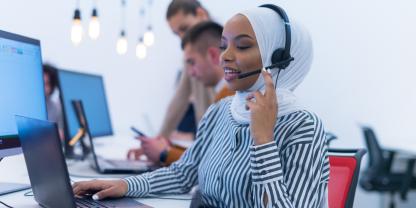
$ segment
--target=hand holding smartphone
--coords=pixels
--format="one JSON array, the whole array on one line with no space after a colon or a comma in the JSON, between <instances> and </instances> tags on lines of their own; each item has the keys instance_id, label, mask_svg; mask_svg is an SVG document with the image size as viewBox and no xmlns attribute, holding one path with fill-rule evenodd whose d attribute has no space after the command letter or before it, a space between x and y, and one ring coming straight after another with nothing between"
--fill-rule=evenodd
<instances>
[{"instance_id":1,"label":"hand holding smartphone","mask_svg":"<svg viewBox=\"0 0 416 208\"><path fill-rule=\"evenodd\" d=\"M138 137L148 137L146 135L133 126L131 126L131 130L135 133L136 133Z\"/></svg>"}]
</instances>

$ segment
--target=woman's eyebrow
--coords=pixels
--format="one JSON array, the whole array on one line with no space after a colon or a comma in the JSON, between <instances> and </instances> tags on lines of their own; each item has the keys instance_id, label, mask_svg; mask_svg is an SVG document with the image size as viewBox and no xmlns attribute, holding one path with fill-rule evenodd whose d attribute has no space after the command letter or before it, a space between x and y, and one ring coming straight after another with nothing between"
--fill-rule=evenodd
<instances>
[{"instance_id":1,"label":"woman's eyebrow","mask_svg":"<svg viewBox=\"0 0 416 208\"><path fill-rule=\"evenodd\" d=\"M245 34L241 34L237 36L233 39L235 40L239 40L243 38L248 38L254 40L254 38L249 35ZM226 42L227 39L224 35L223 37L222 35L221 40L225 40Z\"/></svg>"},{"instance_id":2,"label":"woman's eyebrow","mask_svg":"<svg viewBox=\"0 0 416 208\"><path fill-rule=\"evenodd\" d=\"M238 40L244 38L254 39L254 38L247 34L241 34L237 36L233 39Z\"/></svg>"}]
</instances>

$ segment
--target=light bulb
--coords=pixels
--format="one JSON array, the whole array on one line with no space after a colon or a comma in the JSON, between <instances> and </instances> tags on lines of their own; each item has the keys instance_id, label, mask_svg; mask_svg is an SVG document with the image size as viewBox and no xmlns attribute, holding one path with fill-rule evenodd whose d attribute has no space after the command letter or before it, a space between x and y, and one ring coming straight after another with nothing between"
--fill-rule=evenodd
<instances>
[{"instance_id":1,"label":"light bulb","mask_svg":"<svg viewBox=\"0 0 416 208\"><path fill-rule=\"evenodd\" d=\"M122 31L120 36L117 42L116 46L116 50L119 55L123 55L126 54L128 47L127 39L126 39L124 31Z\"/></svg>"},{"instance_id":2,"label":"light bulb","mask_svg":"<svg viewBox=\"0 0 416 208\"><path fill-rule=\"evenodd\" d=\"M83 29L81 23L81 14L79 9L76 9L74 13L73 21L71 29L71 41L76 45L77 45L81 42L83 34Z\"/></svg>"},{"instance_id":3,"label":"light bulb","mask_svg":"<svg viewBox=\"0 0 416 208\"><path fill-rule=\"evenodd\" d=\"M152 46L154 43L154 38L155 40L154 34L150 28L149 30L144 33L143 40L145 45L148 46Z\"/></svg>"},{"instance_id":4,"label":"light bulb","mask_svg":"<svg viewBox=\"0 0 416 208\"><path fill-rule=\"evenodd\" d=\"M99 23L97 10L94 8L93 10L91 19L89 25L89 35L91 39L95 40L99 37L100 31L100 23Z\"/></svg>"},{"instance_id":5,"label":"light bulb","mask_svg":"<svg viewBox=\"0 0 416 208\"><path fill-rule=\"evenodd\" d=\"M140 40L136 47L136 56L140 59L144 59L146 56L147 55L146 48L145 44L141 41Z\"/></svg>"}]
</instances>

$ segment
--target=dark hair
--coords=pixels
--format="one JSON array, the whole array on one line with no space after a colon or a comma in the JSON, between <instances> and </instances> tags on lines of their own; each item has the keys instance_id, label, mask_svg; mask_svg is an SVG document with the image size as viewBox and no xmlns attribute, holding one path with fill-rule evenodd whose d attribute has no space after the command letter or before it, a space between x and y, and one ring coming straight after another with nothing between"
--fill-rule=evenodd
<instances>
[{"instance_id":1,"label":"dark hair","mask_svg":"<svg viewBox=\"0 0 416 208\"><path fill-rule=\"evenodd\" d=\"M196 16L198 7L199 8L203 8L202 7L201 3L197 0L172 0L168 7L166 15L166 19L168 19L168 20L173 16L180 12L181 10L185 15L190 14Z\"/></svg>"},{"instance_id":2,"label":"dark hair","mask_svg":"<svg viewBox=\"0 0 416 208\"><path fill-rule=\"evenodd\" d=\"M51 86L52 92L57 86L58 79L57 74L57 68L49 64L43 64L43 73L47 75L49 77L49 81Z\"/></svg>"},{"instance_id":3,"label":"dark hair","mask_svg":"<svg viewBox=\"0 0 416 208\"><path fill-rule=\"evenodd\" d=\"M219 47L220 42L222 34L223 28L221 25L215 22L211 21L205 21L200 23L199 23L186 32L182 40L181 46L183 50L187 44L195 44L197 48L200 53L205 53L208 47L215 46L215 47Z\"/></svg>"}]
</instances>

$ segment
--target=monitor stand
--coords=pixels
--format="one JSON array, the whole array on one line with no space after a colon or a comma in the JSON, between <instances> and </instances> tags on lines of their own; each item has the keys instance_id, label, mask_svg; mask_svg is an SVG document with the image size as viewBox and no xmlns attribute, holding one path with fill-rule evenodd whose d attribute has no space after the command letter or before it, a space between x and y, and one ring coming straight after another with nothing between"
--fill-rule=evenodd
<instances>
[{"instance_id":1,"label":"monitor stand","mask_svg":"<svg viewBox=\"0 0 416 208\"><path fill-rule=\"evenodd\" d=\"M31 188L31 186L27 184L9 183L0 183L0 195L3 195L11 193L20 191ZM0 162L2 159L4 158L0 158Z\"/></svg>"}]
</instances>

